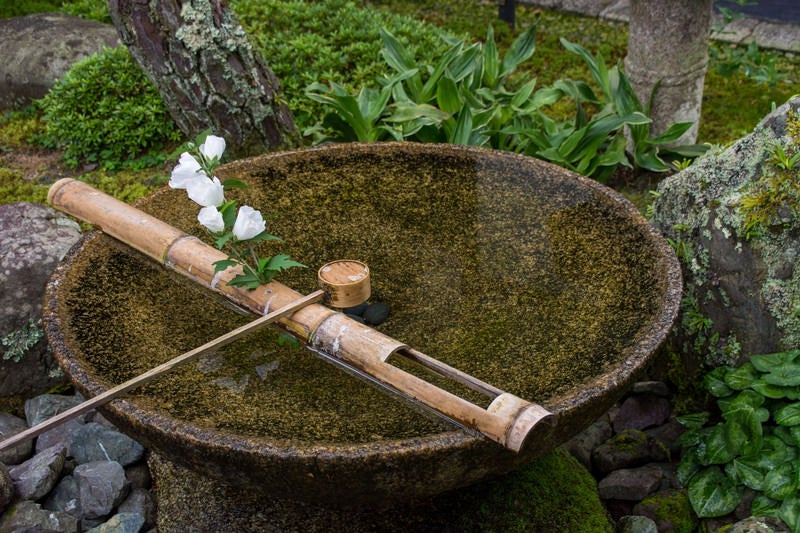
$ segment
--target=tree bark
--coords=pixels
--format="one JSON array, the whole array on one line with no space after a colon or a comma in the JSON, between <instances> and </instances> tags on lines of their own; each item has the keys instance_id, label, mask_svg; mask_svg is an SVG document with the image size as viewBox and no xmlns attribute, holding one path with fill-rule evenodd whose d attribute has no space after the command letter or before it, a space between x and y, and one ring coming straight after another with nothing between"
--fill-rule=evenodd
<instances>
[{"instance_id":1,"label":"tree bark","mask_svg":"<svg viewBox=\"0 0 800 533\"><path fill-rule=\"evenodd\" d=\"M281 97L278 81L265 62L260 52L251 45L244 30L222 0L108 0L109 12L122 40L137 63L156 86L178 127L192 139L199 133L210 128L214 134L226 138L230 152L235 158L298 145L299 137L292 115Z\"/></svg>"},{"instance_id":2,"label":"tree bark","mask_svg":"<svg viewBox=\"0 0 800 533\"><path fill-rule=\"evenodd\" d=\"M658 135L674 122L690 122L696 123L674 144L690 144L695 142L700 118L705 75L708 62L708 43L710 27L712 0L631 0L628 48L628 54L624 61L626 71L642 104L647 102L654 87L659 84L655 93L651 110L652 133Z\"/></svg>"}]
</instances>

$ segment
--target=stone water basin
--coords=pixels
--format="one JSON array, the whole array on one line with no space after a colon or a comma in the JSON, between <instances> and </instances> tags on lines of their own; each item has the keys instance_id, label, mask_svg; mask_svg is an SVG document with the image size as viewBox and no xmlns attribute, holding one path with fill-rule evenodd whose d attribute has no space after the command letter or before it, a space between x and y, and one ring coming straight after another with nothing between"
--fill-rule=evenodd
<instances>
[{"instance_id":1,"label":"stone water basin","mask_svg":"<svg viewBox=\"0 0 800 533\"><path fill-rule=\"evenodd\" d=\"M357 259L370 265L373 298L391 306L390 318L378 327L382 332L501 389L541 405L555 414L556 426L539 425L520 453L511 452L488 440L443 421L330 364L306 348L287 346L274 330L257 333L162 378L103 408L104 414L128 434L166 458L216 480L278 498L344 507L387 506L421 499L505 473L549 451L592 423L634 383L675 320L681 293L680 268L671 248L628 201L610 189L549 163L509 153L449 145L390 143L333 145L242 160L219 167L218 176L245 181L250 187L229 195L274 216L267 228L286 242L265 245L264 253L287 253L311 268L283 272L281 282L305 294L316 289L315 271L324 263L341 258ZM253 319L216 296L99 232L88 234L57 268L46 293L46 330L57 360L80 391L91 397ZM165 188L140 201L139 208L210 242L195 219L198 207L181 192ZM401 362L396 364L478 404L487 399Z\"/></svg>"}]
</instances>

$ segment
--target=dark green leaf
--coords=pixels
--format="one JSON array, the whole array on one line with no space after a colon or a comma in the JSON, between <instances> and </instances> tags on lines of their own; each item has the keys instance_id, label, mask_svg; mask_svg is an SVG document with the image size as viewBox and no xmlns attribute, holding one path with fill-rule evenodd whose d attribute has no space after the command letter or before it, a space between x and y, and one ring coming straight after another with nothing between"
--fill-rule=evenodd
<instances>
[{"instance_id":1,"label":"dark green leaf","mask_svg":"<svg viewBox=\"0 0 800 533\"><path fill-rule=\"evenodd\" d=\"M750 488L759 491L763 490L764 482L764 476L767 470L757 463L747 458L735 458L731 464L735 471L740 482Z\"/></svg>"},{"instance_id":2,"label":"dark green leaf","mask_svg":"<svg viewBox=\"0 0 800 533\"><path fill-rule=\"evenodd\" d=\"M800 355L800 350L791 350L789 351L767 354L754 355L750 357L750 363L758 370L762 372L771 372L779 368L784 365L793 363Z\"/></svg>"},{"instance_id":3,"label":"dark green leaf","mask_svg":"<svg viewBox=\"0 0 800 533\"><path fill-rule=\"evenodd\" d=\"M268 240L271 241L284 242L281 238L270 234L265 231L247 240L251 243L255 243Z\"/></svg>"},{"instance_id":4,"label":"dark green leaf","mask_svg":"<svg viewBox=\"0 0 800 533\"><path fill-rule=\"evenodd\" d=\"M437 86L437 93L436 97L438 107L447 114L454 114L461 110L463 102L460 96L458 88L455 81L448 76L443 76Z\"/></svg>"},{"instance_id":5,"label":"dark green leaf","mask_svg":"<svg viewBox=\"0 0 800 533\"><path fill-rule=\"evenodd\" d=\"M494 36L493 27L489 25L483 51L483 77L485 84L491 87L495 87L498 81L500 74L500 64L499 55L496 46Z\"/></svg>"},{"instance_id":6,"label":"dark green leaf","mask_svg":"<svg viewBox=\"0 0 800 533\"><path fill-rule=\"evenodd\" d=\"M723 473L719 467L710 467L696 474L691 480L688 487L688 494L691 505L697 515L702 518L723 516L733 511L741 500L742 488L737 486Z\"/></svg>"},{"instance_id":7,"label":"dark green leaf","mask_svg":"<svg viewBox=\"0 0 800 533\"><path fill-rule=\"evenodd\" d=\"M700 460L704 465L723 464L730 462L735 457L735 453L729 448L729 440L727 437L726 424L719 424L711 428L705 439L705 446L700 446Z\"/></svg>"},{"instance_id":8,"label":"dark green leaf","mask_svg":"<svg viewBox=\"0 0 800 533\"><path fill-rule=\"evenodd\" d=\"M230 267L234 267L238 265L236 261L229 259L219 260L212 263L215 268L215 272L223 271Z\"/></svg>"},{"instance_id":9,"label":"dark green leaf","mask_svg":"<svg viewBox=\"0 0 800 533\"><path fill-rule=\"evenodd\" d=\"M291 259L289 255L285 254L277 254L271 258L265 267L265 270L280 271L295 267L303 268L307 268L307 266Z\"/></svg>"},{"instance_id":10,"label":"dark green leaf","mask_svg":"<svg viewBox=\"0 0 800 533\"><path fill-rule=\"evenodd\" d=\"M733 391L725 382L725 376L734 369L728 367L719 367L706 374L703 379L703 383L706 389L716 398L729 396Z\"/></svg>"},{"instance_id":11,"label":"dark green leaf","mask_svg":"<svg viewBox=\"0 0 800 533\"><path fill-rule=\"evenodd\" d=\"M800 402L796 402L781 408L775 412L774 418L776 423L783 426L795 426L800 425Z\"/></svg>"},{"instance_id":12,"label":"dark green leaf","mask_svg":"<svg viewBox=\"0 0 800 533\"><path fill-rule=\"evenodd\" d=\"M778 515L786 524L794 532L800 531L800 494L795 493L786 498L781 505Z\"/></svg>"},{"instance_id":13,"label":"dark green leaf","mask_svg":"<svg viewBox=\"0 0 800 533\"><path fill-rule=\"evenodd\" d=\"M773 500L762 494L757 494L753 500L751 507L751 512L752 516L767 516L778 517L780 508L782 502Z\"/></svg>"},{"instance_id":14,"label":"dark green leaf","mask_svg":"<svg viewBox=\"0 0 800 533\"><path fill-rule=\"evenodd\" d=\"M764 481L764 494L772 499L779 500L783 500L791 495L795 493L797 487L796 483L797 479L797 472L793 463L784 463L769 471L765 474Z\"/></svg>"},{"instance_id":15,"label":"dark green leaf","mask_svg":"<svg viewBox=\"0 0 800 533\"><path fill-rule=\"evenodd\" d=\"M459 114L455 127L449 142L453 144L468 145L470 142L472 131L472 116L469 108L464 108Z\"/></svg>"},{"instance_id":16,"label":"dark green leaf","mask_svg":"<svg viewBox=\"0 0 800 533\"><path fill-rule=\"evenodd\" d=\"M501 77L504 77L513 72L518 65L532 56L535 50L535 26L531 26L515 39L503 60L502 67Z\"/></svg>"}]
</instances>

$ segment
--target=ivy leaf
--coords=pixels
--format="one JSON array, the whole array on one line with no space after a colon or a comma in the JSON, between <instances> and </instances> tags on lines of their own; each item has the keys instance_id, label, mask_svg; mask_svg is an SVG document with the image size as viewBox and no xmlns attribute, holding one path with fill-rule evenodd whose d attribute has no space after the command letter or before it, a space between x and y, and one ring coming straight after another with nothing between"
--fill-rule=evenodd
<instances>
[{"instance_id":1,"label":"ivy leaf","mask_svg":"<svg viewBox=\"0 0 800 533\"><path fill-rule=\"evenodd\" d=\"M688 494L691 505L697 515L702 518L723 516L733 511L741 500L743 488L734 484L722 471L719 467L714 466L701 471L693 477L688 486Z\"/></svg>"},{"instance_id":2,"label":"ivy leaf","mask_svg":"<svg viewBox=\"0 0 800 533\"><path fill-rule=\"evenodd\" d=\"M731 464L736 473L738 479L746 486L754 490L762 491L764 486L764 476L767 469L756 460L749 458L735 458Z\"/></svg>"}]
</instances>

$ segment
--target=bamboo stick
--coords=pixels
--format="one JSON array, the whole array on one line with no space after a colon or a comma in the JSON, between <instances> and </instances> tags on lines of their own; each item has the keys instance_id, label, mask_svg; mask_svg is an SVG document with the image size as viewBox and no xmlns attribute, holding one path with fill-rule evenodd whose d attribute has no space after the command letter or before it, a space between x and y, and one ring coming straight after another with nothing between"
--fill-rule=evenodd
<instances>
[{"instance_id":1,"label":"bamboo stick","mask_svg":"<svg viewBox=\"0 0 800 533\"><path fill-rule=\"evenodd\" d=\"M325 294L323 290L318 290L287 305L206 343L201 346L180 355L146 372L108 390L5 440L0 443L0 452L23 442L30 440L44 432L118 398L124 394L170 372L177 367L197 359L201 356L231 343L258 329L263 327L308 305L322 300Z\"/></svg>"},{"instance_id":2,"label":"bamboo stick","mask_svg":"<svg viewBox=\"0 0 800 533\"><path fill-rule=\"evenodd\" d=\"M314 302L298 310L290 316L279 318L280 325L308 344L385 384L389 387L481 433L511 450L518 452L522 449L526 438L538 423L555 424L555 416L540 406L521 399L444 364L346 316ZM48 201L55 207L71 215L100 227L103 231L181 274L221 294L235 303L258 314L269 313L270 309L280 308L301 297L299 293L275 281L251 291L226 284L238 273L235 269L213 272L213 262L226 257L224 253L126 204L100 192L81 182L67 178L54 183L48 194ZM488 408L484 409L400 369L386 361L394 354L403 355L493 398Z\"/></svg>"}]
</instances>

